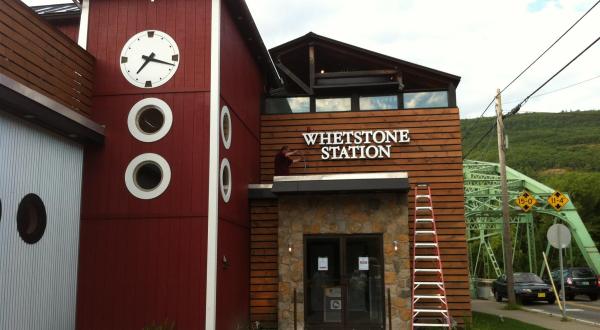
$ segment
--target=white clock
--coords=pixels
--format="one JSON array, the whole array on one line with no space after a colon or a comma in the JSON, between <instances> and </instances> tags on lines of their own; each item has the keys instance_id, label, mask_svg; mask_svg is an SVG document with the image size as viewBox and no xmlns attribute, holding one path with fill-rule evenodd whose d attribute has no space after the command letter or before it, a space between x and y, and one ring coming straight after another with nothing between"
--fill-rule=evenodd
<instances>
[{"instance_id":1,"label":"white clock","mask_svg":"<svg viewBox=\"0 0 600 330\"><path fill-rule=\"evenodd\" d=\"M122 50L120 60L120 67L124 76L129 82L135 86L143 88L152 88L157 87L167 82L175 73L178 67L180 60L179 50L175 41L166 33L156 30L147 30L136 34L127 41Z\"/></svg>"}]
</instances>

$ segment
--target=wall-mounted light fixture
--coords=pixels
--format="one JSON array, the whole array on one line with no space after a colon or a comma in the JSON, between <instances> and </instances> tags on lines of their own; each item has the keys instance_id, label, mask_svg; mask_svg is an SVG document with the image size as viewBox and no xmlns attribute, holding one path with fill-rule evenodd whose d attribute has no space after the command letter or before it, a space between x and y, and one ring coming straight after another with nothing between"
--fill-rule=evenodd
<instances>
[{"instance_id":1,"label":"wall-mounted light fixture","mask_svg":"<svg viewBox=\"0 0 600 330\"><path fill-rule=\"evenodd\" d=\"M292 244L290 241L288 244L288 252L291 253L292 253L293 249L292 248Z\"/></svg>"},{"instance_id":2,"label":"wall-mounted light fixture","mask_svg":"<svg viewBox=\"0 0 600 330\"><path fill-rule=\"evenodd\" d=\"M393 242L394 251L398 251L398 242L399 241L395 240Z\"/></svg>"}]
</instances>

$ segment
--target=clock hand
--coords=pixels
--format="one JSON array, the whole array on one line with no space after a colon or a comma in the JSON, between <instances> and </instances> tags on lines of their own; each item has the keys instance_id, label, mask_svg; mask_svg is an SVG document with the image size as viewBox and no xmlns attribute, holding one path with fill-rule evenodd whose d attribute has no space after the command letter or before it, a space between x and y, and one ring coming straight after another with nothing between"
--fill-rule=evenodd
<instances>
[{"instance_id":1,"label":"clock hand","mask_svg":"<svg viewBox=\"0 0 600 330\"><path fill-rule=\"evenodd\" d=\"M137 74L139 74L142 69L154 58L155 54L153 51L150 55L151 56L146 56L142 55L142 58L146 60L145 61L141 66L136 73Z\"/></svg>"},{"instance_id":2,"label":"clock hand","mask_svg":"<svg viewBox=\"0 0 600 330\"><path fill-rule=\"evenodd\" d=\"M166 62L166 61L159 60L154 58L151 58L147 56L143 55L142 58L148 60L146 61L150 61L165 64L173 66L175 66L174 64Z\"/></svg>"}]
</instances>

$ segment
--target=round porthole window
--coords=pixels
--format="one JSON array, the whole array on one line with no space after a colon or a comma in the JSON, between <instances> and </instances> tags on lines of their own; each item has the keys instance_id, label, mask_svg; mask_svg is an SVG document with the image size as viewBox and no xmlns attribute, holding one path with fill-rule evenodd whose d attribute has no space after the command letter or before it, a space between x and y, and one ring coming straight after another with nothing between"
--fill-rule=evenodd
<instances>
[{"instance_id":1,"label":"round porthole window","mask_svg":"<svg viewBox=\"0 0 600 330\"><path fill-rule=\"evenodd\" d=\"M133 106L129 113L127 122L130 133L138 140L144 142L154 142L164 137L169 131L171 127L173 119L171 110L167 103L157 98L147 98L139 101Z\"/></svg>"},{"instance_id":2,"label":"round porthole window","mask_svg":"<svg viewBox=\"0 0 600 330\"><path fill-rule=\"evenodd\" d=\"M170 182L171 174L170 168L166 160L158 154L148 153L137 156L131 161L127 167L125 174L125 180L126 186L130 193L136 197L142 199L152 199L157 197L163 193L167 188Z\"/></svg>"},{"instance_id":3,"label":"round porthole window","mask_svg":"<svg viewBox=\"0 0 600 330\"><path fill-rule=\"evenodd\" d=\"M221 116L220 121L221 125L220 129L223 146L227 149L229 149L231 145L232 133L232 123L231 116L229 110L227 106L223 106L221 112Z\"/></svg>"},{"instance_id":4,"label":"round porthole window","mask_svg":"<svg viewBox=\"0 0 600 330\"><path fill-rule=\"evenodd\" d=\"M19 235L23 241L29 244L37 243L43 236L45 231L47 218L46 210L43 202L40 197L35 194L28 194L23 198L19 204L17 214L17 228Z\"/></svg>"},{"instance_id":5,"label":"round porthole window","mask_svg":"<svg viewBox=\"0 0 600 330\"><path fill-rule=\"evenodd\" d=\"M220 172L220 187L221 193L223 200L227 203L230 199L232 188L232 176L231 171L230 164L227 158L224 158L221 163Z\"/></svg>"}]
</instances>

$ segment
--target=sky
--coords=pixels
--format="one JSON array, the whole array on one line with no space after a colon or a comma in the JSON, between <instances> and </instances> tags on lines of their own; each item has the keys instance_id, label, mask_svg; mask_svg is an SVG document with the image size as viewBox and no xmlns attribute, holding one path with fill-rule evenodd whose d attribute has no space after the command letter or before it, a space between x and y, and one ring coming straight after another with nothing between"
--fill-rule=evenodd
<instances>
[{"instance_id":1,"label":"sky","mask_svg":"<svg viewBox=\"0 0 600 330\"><path fill-rule=\"evenodd\" d=\"M267 48L271 48L312 31L320 35L462 77L457 90L457 101L463 118L479 117L493 98L497 88L503 88L551 44L598 0L455 0L451 1L433 0L246 0ZM600 109L600 40L537 94L547 94L531 98L520 112L554 112L577 110ZM600 36L600 5L598 5L573 29L520 78L502 94L503 108L506 113L539 86L592 42ZM53 0L24 0L28 5L51 4ZM491 116L495 111L492 106L484 115Z\"/></svg>"}]
</instances>

